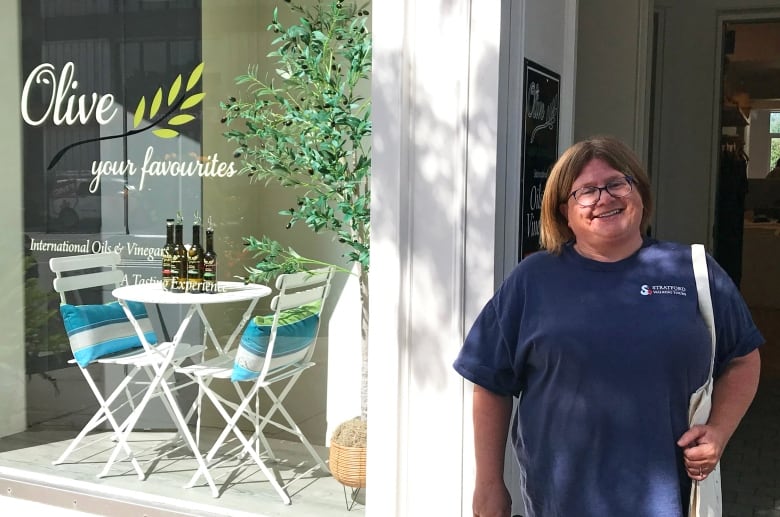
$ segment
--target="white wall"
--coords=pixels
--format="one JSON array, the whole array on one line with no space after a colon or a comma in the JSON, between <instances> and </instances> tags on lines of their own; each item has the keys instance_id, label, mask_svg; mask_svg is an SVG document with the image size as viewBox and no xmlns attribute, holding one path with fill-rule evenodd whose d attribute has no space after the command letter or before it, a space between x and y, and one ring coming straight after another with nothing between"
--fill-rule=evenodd
<instances>
[{"instance_id":1,"label":"white wall","mask_svg":"<svg viewBox=\"0 0 780 517\"><path fill-rule=\"evenodd\" d=\"M369 396L368 515L460 515L462 510L462 451L464 447L463 424L464 385L450 367L462 341L464 292L492 283L494 174L497 104L499 6L494 3L472 3L467 0L441 0L401 3L391 0L377 0L373 3L374 71L372 91L374 126L372 225L372 285ZM464 239L473 230L483 236L481 274L466 277ZM467 215L467 190L481 189L473 199ZM473 138L473 154L467 154L467 138ZM470 225L471 214L482 222ZM469 52L469 38L476 40Z\"/></svg>"},{"instance_id":2,"label":"white wall","mask_svg":"<svg viewBox=\"0 0 780 517\"><path fill-rule=\"evenodd\" d=\"M4 338L0 347L0 393L14 395L0 397L0 437L22 431L26 426L26 392L24 323L23 262L22 190L21 129L18 116L21 87L19 80L21 69L19 45L21 41L20 34L18 4L14 2L6 5L3 13L1 34L3 51L0 55L0 68L7 72L0 88L0 101L4 107L1 111L7 115L2 120L2 138L0 142L0 154L3 158L4 171L3 186L3 201L0 205L0 219L3 223L3 231L0 235L0 264L4 265L0 278L0 312L3 316L0 320L0 334Z\"/></svg>"},{"instance_id":3,"label":"white wall","mask_svg":"<svg viewBox=\"0 0 780 517\"><path fill-rule=\"evenodd\" d=\"M619 138L642 154L644 145L645 91L646 58L650 8L648 0L590 0L578 3L577 68L574 139L579 140L598 134L609 134Z\"/></svg>"}]
</instances>

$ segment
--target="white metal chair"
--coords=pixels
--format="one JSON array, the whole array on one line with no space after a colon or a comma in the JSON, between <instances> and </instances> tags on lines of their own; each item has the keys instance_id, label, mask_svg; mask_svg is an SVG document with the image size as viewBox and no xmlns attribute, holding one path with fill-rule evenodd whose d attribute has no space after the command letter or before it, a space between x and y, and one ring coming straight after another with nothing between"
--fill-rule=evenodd
<instances>
[{"instance_id":1,"label":"white metal chair","mask_svg":"<svg viewBox=\"0 0 780 517\"><path fill-rule=\"evenodd\" d=\"M303 372L314 365L312 359L318 335L322 305L327 297L333 272L331 267L308 272L280 275L276 281L277 294L271 301L272 315L255 318L249 323L236 352L176 370L196 379L202 393L206 395L223 419L225 426L205 457L205 463L194 475L186 487L193 487L201 476L205 477L216 498L230 481L230 473L252 462L261 470L286 505L291 503L286 488L292 481L317 468L329 473L326 463L317 453L283 405L284 400ZM265 460L277 461L263 430L269 425L292 434L303 444L315 462L314 466L284 484L266 464ZM219 490L216 489L211 469L232 458L240 459L230 470L228 477ZM237 401L222 396L212 388L213 379L230 379L238 397ZM260 410L258 398L263 391L272 403L264 412ZM252 433L248 437L238 425L244 418L252 423ZM232 434L239 444L230 450L228 437ZM229 450L217 459L217 454L224 446Z\"/></svg>"},{"instance_id":2,"label":"white metal chair","mask_svg":"<svg viewBox=\"0 0 780 517\"><path fill-rule=\"evenodd\" d=\"M119 287L125 275L118 267L121 258L116 252L51 258L49 265L56 276L53 282L54 290L60 294L62 312L74 356L70 362L78 366L98 402L99 408L54 464L64 463L72 453L94 442L81 443L89 433L108 422L114 439L126 428L127 419L120 423L117 418L117 411L128 406L132 415L135 399L143 396L143 391L134 393L130 389L132 383L148 383L154 374L154 365L159 364L162 354L171 346L169 342L156 343L156 337L142 303L132 309L144 333L142 339L127 318L122 307L115 302L105 304L69 305L67 297L81 301L81 292L86 289L100 287L111 289ZM104 394L90 372L88 366L94 363L105 365L121 365L125 367L125 377L110 393ZM205 346L180 343L175 352L175 361L179 363L202 352ZM123 451L127 455L140 479L145 479L145 474L126 442L121 443ZM107 474L108 464L97 477ZM171 409L161 397L169 413Z\"/></svg>"}]
</instances>

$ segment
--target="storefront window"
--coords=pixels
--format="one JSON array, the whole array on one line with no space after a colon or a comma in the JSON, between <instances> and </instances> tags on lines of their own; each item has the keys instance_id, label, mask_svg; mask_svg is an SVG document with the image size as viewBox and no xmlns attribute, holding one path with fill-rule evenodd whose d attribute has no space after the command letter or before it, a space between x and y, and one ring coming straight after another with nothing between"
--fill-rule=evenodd
<instances>
[{"instance_id":1,"label":"storefront window","mask_svg":"<svg viewBox=\"0 0 780 517\"><path fill-rule=\"evenodd\" d=\"M37 2L21 2L22 32L22 91L20 108L23 125L23 170L24 230L27 275L25 320L27 373L34 381L27 384L28 426L80 412L87 398L76 388L78 376L66 363L71 354L58 310L59 298L52 291L47 259L57 256L118 250L128 284L159 279L165 219L180 213L187 219L197 212L202 214L202 175L174 174L174 170L202 170L203 103L196 96L203 92L202 67L201 6L199 0L69 2L52 0ZM108 294L97 290L86 303L102 303ZM162 315L161 333L169 326L176 314ZM174 85L193 78L190 90ZM173 125L175 114L185 123ZM182 106L188 98L192 106Z\"/></svg>"},{"instance_id":2,"label":"storefront window","mask_svg":"<svg viewBox=\"0 0 780 517\"><path fill-rule=\"evenodd\" d=\"M27 0L3 8L18 22L18 31L6 34L18 50L18 90L11 93L16 109L5 129L9 141L18 140L19 165L8 168L18 181L19 206L8 204L22 215L7 241L24 242L19 261L8 293L19 288L19 303L6 294L5 305L19 310L21 334L0 358L0 367L7 371L18 369L10 357L24 347L24 377L3 384L6 390L23 390L22 415L4 435L29 427L52 425L77 432L95 411L96 404L78 369L67 362L73 357L59 312L59 296L53 291L49 258L116 250L120 255L125 284L159 282L166 220L180 215L184 222L184 242L192 242L191 227L196 218L213 223L220 280L236 280L255 262L243 251L245 236L267 234L297 249L335 263L344 252L329 239L315 237L307 228L286 229L279 212L293 205L296 198L288 189L255 183L238 173L234 144L227 141L219 102L239 93L235 78L252 66L272 72L274 63L268 56L275 35L266 29L278 4L271 0L79 0ZM328 336L317 345L318 364L289 396L290 409L313 444L325 444ZM180 322L184 308L149 306L150 316L160 340L168 340ZM209 319L217 336L230 335L245 308L222 308ZM145 413L139 428L172 428L162 406ZM98 381L110 387L124 374L119 366L98 371ZM111 293L98 289L83 294L80 303L104 303ZM184 339L200 343L205 329L193 324ZM329 304L339 303L346 279L341 278ZM280 10L280 17L295 20L295 13ZM359 329L359 312L354 315L354 327ZM353 326L341 323L334 333ZM216 416L204 414L205 425Z\"/></svg>"}]
</instances>

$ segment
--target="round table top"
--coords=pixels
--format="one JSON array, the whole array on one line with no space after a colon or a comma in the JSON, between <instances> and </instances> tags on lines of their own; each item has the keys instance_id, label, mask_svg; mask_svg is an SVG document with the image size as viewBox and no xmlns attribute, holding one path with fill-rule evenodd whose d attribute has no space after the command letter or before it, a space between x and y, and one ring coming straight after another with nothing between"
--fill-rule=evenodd
<instances>
[{"instance_id":1,"label":"round table top","mask_svg":"<svg viewBox=\"0 0 780 517\"><path fill-rule=\"evenodd\" d=\"M112 295L118 299L144 303L163 304L178 304L182 305L199 304L211 304L244 301L268 296L271 292L270 287L259 284L246 284L242 282L228 281L219 281L217 293L176 293L163 290L161 282L135 284L122 286L113 290Z\"/></svg>"}]
</instances>

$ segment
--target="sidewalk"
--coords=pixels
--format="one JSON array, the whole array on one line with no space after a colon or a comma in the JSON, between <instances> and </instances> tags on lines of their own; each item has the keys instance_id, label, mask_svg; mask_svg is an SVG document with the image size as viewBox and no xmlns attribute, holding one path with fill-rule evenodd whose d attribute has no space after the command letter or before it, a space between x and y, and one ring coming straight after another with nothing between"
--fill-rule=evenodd
<instances>
[{"instance_id":1,"label":"sidewalk","mask_svg":"<svg viewBox=\"0 0 780 517\"><path fill-rule=\"evenodd\" d=\"M0 514L17 516L26 515L45 515L48 517L84 517L92 514L62 508L22 499L4 496L0 496Z\"/></svg>"}]
</instances>

